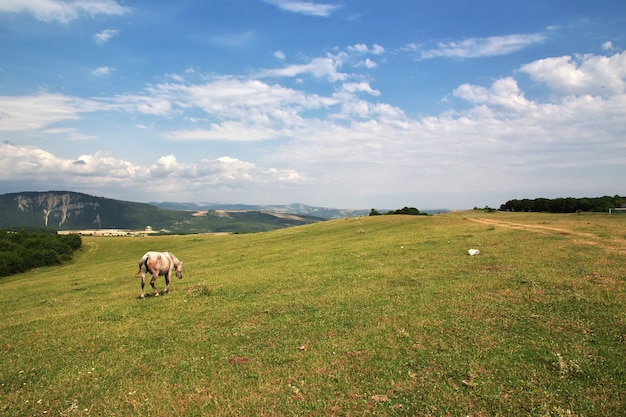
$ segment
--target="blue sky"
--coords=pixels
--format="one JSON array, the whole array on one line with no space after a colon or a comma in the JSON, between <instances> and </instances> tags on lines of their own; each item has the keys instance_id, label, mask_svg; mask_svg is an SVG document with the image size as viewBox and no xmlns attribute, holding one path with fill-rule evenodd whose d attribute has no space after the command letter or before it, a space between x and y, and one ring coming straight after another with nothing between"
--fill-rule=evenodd
<instances>
[{"instance_id":1,"label":"blue sky","mask_svg":"<svg viewBox=\"0 0 626 417\"><path fill-rule=\"evenodd\" d=\"M625 1L469 0L212 0L169 1L161 0L0 0L0 192L70 190L123 200L273 204L301 203L340 208L467 208L499 205L513 198L626 195L626 5Z\"/></svg>"}]
</instances>

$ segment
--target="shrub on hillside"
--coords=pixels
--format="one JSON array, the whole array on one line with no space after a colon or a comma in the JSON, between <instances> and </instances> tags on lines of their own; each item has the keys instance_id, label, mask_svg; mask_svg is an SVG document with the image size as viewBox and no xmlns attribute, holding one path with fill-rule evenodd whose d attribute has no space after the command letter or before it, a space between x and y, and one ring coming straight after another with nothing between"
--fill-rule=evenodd
<instances>
[{"instance_id":1,"label":"shrub on hillside","mask_svg":"<svg viewBox=\"0 0 626 417\"><path fill-rule=\"evenodd\" d=\"M55 233L27 230L0 230L0 277L16 274L34 268L59 264L72 259L73 252L81 247L82 243L81 237L75 234L67 235L59 235Z\"/></svg>"},{"instance_id":2,"label":"shrub on hillside","mask_svg":"<svg viewBox=\"0 0 626 417\"><path fill-rule=\"evenodd\" d=\"M403 207L405 208L394 210L389 211L385 214L390 215L394 214L405 215L427 215L426 213L422 213L417 209L413 207ZM381 215L381 213L375 209L371 209L369 216Z\"/></svg>"}]
</instances>

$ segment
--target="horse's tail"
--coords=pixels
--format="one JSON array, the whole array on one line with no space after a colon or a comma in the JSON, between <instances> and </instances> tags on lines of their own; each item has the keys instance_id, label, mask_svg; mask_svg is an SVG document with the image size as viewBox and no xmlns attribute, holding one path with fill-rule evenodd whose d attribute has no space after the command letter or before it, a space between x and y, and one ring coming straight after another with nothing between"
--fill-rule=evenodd
<instances>
[{"instance_id":1,"label":"horse's tail","mask_svg":"<svg viewBox=\"0 0 626 417\"><path fill-rule=\"evenodd\" d=\"M140 260L138 264L139 268L139 269L135 275L136 276L137 276L147 271L147 266L146 264L149 257L150 256L146 253Z\"/></svg>"}]
</instances>

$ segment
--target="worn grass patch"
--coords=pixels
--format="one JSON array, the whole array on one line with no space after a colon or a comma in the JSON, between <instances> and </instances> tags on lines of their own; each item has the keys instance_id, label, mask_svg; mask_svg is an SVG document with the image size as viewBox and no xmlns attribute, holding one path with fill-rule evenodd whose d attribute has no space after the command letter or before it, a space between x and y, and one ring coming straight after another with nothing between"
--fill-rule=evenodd
<instances>
[{"instance_id":1,"label":"worn grass patch","mask_svg":"<svg viewBox=\"0 0 626 417\"><path fill-rule=\"evenodd\" d=\"M86 238L84 248L68 266L44 268L0 281L0 303L4 319L0 325L0 413L6 415L192 415L368 415L577 416L622 414L626 403L626 273L623 258L626 248L626 216L483 213L475 211L434 216L386 216L344 219L265 233L244 235L125 238ZM139 300L140 282L135 276L138 258L147 250L170 250L186 263L185 279L173 279L170 294ZM480 249L480 255L468 256L468 248Z\"/></svg>"}]
</instances>

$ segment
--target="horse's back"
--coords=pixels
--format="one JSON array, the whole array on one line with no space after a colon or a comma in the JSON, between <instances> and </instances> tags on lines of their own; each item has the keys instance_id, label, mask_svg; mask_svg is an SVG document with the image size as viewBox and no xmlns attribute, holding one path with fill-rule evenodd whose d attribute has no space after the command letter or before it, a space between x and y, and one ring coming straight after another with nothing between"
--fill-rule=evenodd
<instances>
[{"instance_id":1,"label":"horse's back","mask_svg":"<svg viewBox=\"0 0 626 417\"><path fill-rule=\"evenodd\" d=\"M163 274L170 270L172 266L172 262L169 256L168 252L160 252L150 251L145 254L146 259L145 264L147 269L153 272L158 272L159 274Z\"/></svg>"}]
</instances>

